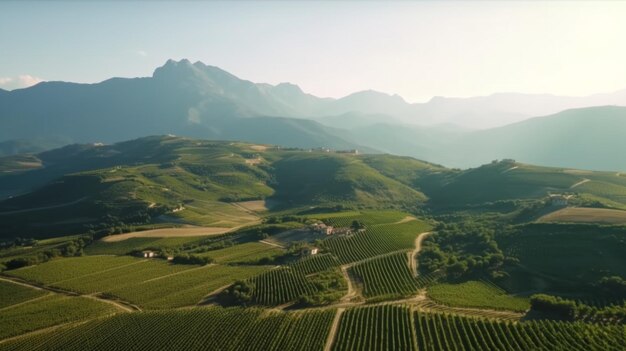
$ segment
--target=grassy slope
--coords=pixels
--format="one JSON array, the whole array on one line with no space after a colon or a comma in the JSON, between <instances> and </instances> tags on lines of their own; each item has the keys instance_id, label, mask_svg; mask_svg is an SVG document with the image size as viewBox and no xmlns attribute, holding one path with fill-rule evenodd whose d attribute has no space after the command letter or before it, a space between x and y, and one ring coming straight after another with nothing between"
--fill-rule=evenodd
<instances>
[{"instance_id":1,"label":"grassy slope","mask_svg":"<svg viewBox=\"0 0 626 351\"><path fill-rule=\"evenodd\" d=\"M424 195L403 182L389 178L367 164L370 159L335 153L310 153L296 150L288 151L274 149L262 150L249 144L203 141L172 137L150 137L107 146L76 145L40 154L38 158L47 164L45 168L28 172L20 179L8 176L3 177L4 185L40 187L35 191L0 202L1 236L41 236L62 233L84 232L89 228L99 228L161 221L211 226L234 226L250 222L256 215L230 202L269 198L287 208L293 205L335 204L339 203L375 207L408 204L413 205L427 199ZM184 206L182 212L172 210Z\"/></svg>"}]
</instances>

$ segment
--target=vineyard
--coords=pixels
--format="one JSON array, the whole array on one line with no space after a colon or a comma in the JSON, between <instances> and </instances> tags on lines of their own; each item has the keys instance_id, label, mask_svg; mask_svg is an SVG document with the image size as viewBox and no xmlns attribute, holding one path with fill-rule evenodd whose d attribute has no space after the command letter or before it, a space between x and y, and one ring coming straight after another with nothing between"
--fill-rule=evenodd
<instances>
[{"instance_id":1,"label":"vineyard","mask_svg":"<svg viewBox=\"0 0 626 351\"><path fill-rule=\"evenodd\" d=\"M27 287L8 282L2 281L0 279L0 310L6 307L31 300L32 299L43 296L47 294L45 291L32 289Z\"/></svg>"},{"instance_id":2,"label":"vineyard","mask_svg":"<svg viewBox=\"0 0 626 351\"><path fill-rule=\"evenodd\" d=\"M268 306L274 306L284 304L295 300L300 296L314 293L316 289L311 285L303 274L287 267L283 268L274 269L249 279L253 287L252 299L253 303Z\"/></svg>"},{"instance_id":3,"label":"vineyard","mask_svg":"<svg viewBox=\"0 0 626 351\"><path fill-rule=\"evenodd\" d=\"M408 214L398 211L362 211L358 212L354 211L355 212L346 212L310 215L309 217L321 220L330 225L337 227L349 227L354 220L359 221L367 226L389 224L398 222L405 218Z\"/></svg>"},{"instance_id":4,"label":"vineyard","mask_svg":"<svg viewBox=\"0 0 626 351\"><path fill-rule=\"evenodd\" d=\"M336 341L333 346L333 350L340 351L344 350L348 351L357 350L409 350L414 349L414 340L411 316L407 308L399 306L389 306L356 308L348 310L342 314Z\"/></svg>"},{"instance_id":5,"label":"vineyard","mask_svg":"<svg viewBox=\"0 0 626 351\"><path fill-rule=\"evenodd\" d=\"M350 274L359 282L362 287L362 293L364 297L369 298L377 297L398 298L411 295L416 293L419 287L418 281L412 274L407 262L407 252L400 252L388 255L372 259L354 266L350 270Z\"/></svg>"},{"instance_id":6,"label":"vineyard","mask_svg":"<svg viewBox=\"0 0 626 351\"><path fill-rule=\"evenodd\" d=\"M270 312L258 309L252 309L211 307L185 310L144 312L117 315L110 318L92 321L74 328L67 328L39 334L0 344L2 350L23 350L27 351L46 350L121 350L271 350L284 351L308 349L315 350L323 349L334 315L335 310L328 310L309 312Z\"/></svg>"},{"instance_id":7,"label":"vineyard","mask_svg":"<svg viewBox=\"0 0 626 351\"><path fill-rule=\"evenodd\" d=\"M286 251L277 247L257 242L249 242L222 249L214 250L200 254L200 256L207 256L212 258L219 263L256 263L264 259L269 259L282 254Z\"/></svg>"},{"instance_id":8,"label":"vineyard","mask_svg":"<svg viewBox=\"0 0 626 351\"><path fill-rule=\"evenodd\" d=\"M206 295L239 279L246 279L269 270L267 266L239 266L217 265L204 266L171 264L163 260L148 260L122 256L118 257L106 256L87 256L83 257L55 260L36 266L10 271L11 275L39 283L83 294L103 293L107 295L119 298L148 309L172 308L195 305L201 301Z\"/></svg>"},{"instance_id":9,"label":"vineyard","mask_svg":"<svg viewBox=\"0 0 626 351\"><path fill-rule=\"evenodd\" d=\"M79 297L73 297L50 294L34 301L24 304L10 306L0 310L0 339L22 334L35 330L65 323L83 320L117 312L116 308L108 304L91 299Z\"/></svg>"},{"instance_id":10,"label":"vineyard","mask_svg":"<svg viewBox=\"0 0 626 351\"><path fill-rule=\"evenodd\" d=\"M291 269L300 273L304 275L307 275L327 270L332 268L339 267L340 263L333 255L329 254L322 254L308 257L300 260L290 265Z\"/></svg>"},{"instance_id":11,"label":"vineyard","mask_svg":"<svg viewBox=\"0 0 626 351\"><path fill-rule=\"evenodd\" d=\"M328 238L322 242L322 247L336 256L342 264L354 262L368 258L400 250L407 250L413 248L415 239L418 234L429 230L430 226L424 222L418 221L411 221L399 224L390 224L368 227L364 233L359 233L348 236Z\"/></svg>"},{"instance_id":12,"label":"vineyard","mask_svg":"<svg viewBox=\"0 0 626 351\"><path fill-rule=\"evenodd\" d=\"M498 287L490 283L481 281L470 281L460 284L440 284L432 286L428 288L428 296L438 303L450 306L509 310L521 312L528 310L530 306L527 298L513 297L507 295L505 291Z\"/></svg>"},{"instance_id":13,"label":"vineyard","mask_svg":"<svg viewBox=\"0 0 626 351\"><path fill-rule=\"evenodd\" d=\"M269 267L261 266L237 266L209 265L183 271L173 275L154 279L116 289L111 289L109 293L124 300L137 304L146 309L158 309L173 308L196 305L208 294L231 283L236 280L248 278L266 271Z\"/></svg>"},{"instance_id":14,"label":"vineyard","mask_svg":"<svg viewBox=\"0 0 626 351\"><path fill-rule=\"evenodd\" d=\"M544 321L515 323L445 314L414 312L408 307L388 305L349 309L342 315L337 338L333 350L521 350L622 350L626 336L623 326L612 326L608 327L591 324Z\"/></svg>"}]
</instances>

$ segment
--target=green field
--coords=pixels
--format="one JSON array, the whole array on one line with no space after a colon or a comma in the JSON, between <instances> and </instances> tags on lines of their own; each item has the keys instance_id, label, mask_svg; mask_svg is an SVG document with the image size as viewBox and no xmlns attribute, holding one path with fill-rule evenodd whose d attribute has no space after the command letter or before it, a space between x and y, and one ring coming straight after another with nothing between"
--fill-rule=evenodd
<instances>
[{"instance_id":1,"label":"green field","mask_svg":"<svg viewBox=\"0 0 626 351\"><path fill-rule=\"evenodd\" d=\"M554 222L561 223L588 223L611 224L626 224L626 211L622 210L618 210L598 208L585 208L569 207L564 209L553 212L539 218L537 222L544 223Z\"/></svg>"},{"instance_id":2,"label":"green field","mask_svg":"<svg viewBox=\"0 0 626 351\"><path fill-rule=\"evenodd\" d=\"M102 272L107 270L114 269L130 265L138 264L142 261L134 257L99 256L84 256L86 257L64 258L56 259L40 265L28 267L8 272L10 274L20 278L39 283L48 285Z\"/></svg>"},{"instance_id":3,"label":"green field","mask_svg":"<svg viewBox=\"0 0 626 351\"><path fill-rule=\"evenodd\" d=\"M72 297L57 295L50 295L35 301L17 306L7 308L0 310L0 339L6 338L26 333L32 331L65 323L74 322L114 313L119 312L117 308L105 303L82 297ZM4 347L0 343L0 348Z\"/></svg>"},{"instance_id":4,"label":"green field","mask_svg":"<svg viewBox=\"0 0 626 351\"><path fill-rule=\"evenodd\" d=\"M208 294L239 279L246 279L266 271L269 268L262 266L236 266L214 265L203 266L191 265L177 265L156 259L144 259L122 256L85 256L85 257L55 260L41 265L10 271L12 275L35 282L83 294L103 293L149 309L173 308L197 304Z\"/></svg>"},{"instance_id":5,"label":"green field","mask_svg":"<svg viewBox=\"0 0 626 351\"><path fill-rule=\"evenodd\" d=\"M3 350L62 350L66 351L77 350L220 350L244 350L248 349L286 351L307 349L312 350L322 350L334 316L334 310L289 313L279 312L269 312L257 309L224 308L196 308L198 309L155 312L144 312L118 315L107 319L93 321L75 328L58 330L18 340L0 345Z\"/></svg>"},{"instance_id":6,"label":"green field","mask_svg":"<svg viewBox=\"0 0 626 351\"><path fill-rule=\"evenodd\" d=\"M292 270L297 271L306 276L307 275L327 270L334 268L339 267L340 264L336 257L331 254L319 254L314 256L306 257L290 265Z\"/></svg>"},{"instance_id":7,"label":"green field","mask_svg":"<svg viewBox=\"0 0 626 351\"><path fill-rule=\"evenodd\" d=\"M446 314L413 312L408 307L387 305L349 309L342 315L336 342L333 346L333 350L581 350L622 350L624 343L624 326L601 326L594 324L555 322L548 321L513 323L473 318L469 318Z\"/></svg>"},{"instance_id":8,"label":"green field","mask_svg":"<svg viewBox=\"0 0 626 351\"><path fill-rule=\"evenodd\" d=\"M46 291L33 289L28 287L9 282L3 281L0 280L0 309L6 308L6 307L17 304L36 298L46 295L47 293Z\"/></svg>"},{"instance_id":9,"label":"green field","mask_svg":"<svg viewBox=\"0 0 626 351\"><path fill-rule=\"evenodd\" d=\"M129 238L125 240L111 242L107 242L102 240L98 240L86 247L84 251L88 255L125 255L134 251L149 249L174 249L184 245L202 241L203 237L170 237L168 238Z\"/></svg>"},{"instance_id":10,"label":"green field","mask_svg":"<svg viewBox=\"0 0 626 351\"><path fill-rule=\"evenodd\" d=\"M353 276L361 287L363 296L367 298L398 298L412 295L416 293L419 287L418 281L409 268L407 252L397 253L370 260L356 265L349 270L351 276Z\"/></svg>"},{"instance_id":11,"label":"green field","mask_svg":"<svg viewBox=\"0 0 626 351\"><path fill-rule=\"evenodd\" d=\"M273 269L258 276L251 278L250 281L253 285L252 301L256 304L269 306L273 306L295 301L300 296L314 293L316 289L312 284L310 284L305 276L299 272L289 268Z\"/></svg>"},{"instance_id":12,"label":"green field","mask_svg":"<svg viewBox=\"0 0 626 351\"><path fill-rule=\"evenodd\" d=\"M358 233L348 236L330 237L322 242L322 247L336 256L344 264L396 251L414 248L416 237L421 233L430 230L431 226L424 222L415 220L399 224L386 224L367 227L365 233Z\"/></svg>"},{"instance_id":13,"label":"green field","mask_svg":"<svg viewBox=\"0 0 626 351\"><path fill-rule=\"evenodd\" d=\"M455 307L463 307L510 310L521 312L527 311L530 307L528 298L514 297L507 295L505 291L492 284L480 281L469 281L461 284L438 284L428 288L428 296L438 303Z\"/></svg>"},{"instance_id":14,"label":"green field","mask_svg":"<svg viewBox=\"0 0 626 351\"><path fill-rule=\"evenodd\" d=\"M202 301L204 297L218 289L230 284L236 280L242 280L261 273L270 268L263 266L238 266L209 265L183 271L174 275L157 278L136 284L132 284L119 288L114 288L107 291L112 295L141 306L146 309L160 309L173 308L196 305Z\"/></svg>"},{"instance_id":15,"label":"green field","mask_svg":"<svg viewBox=\"0 0 626 351\"><path fill-rule=\"evenodd\" d=\"M264 259L268 260L281 255L286 251L278 247L258 242L249 242L222 249L213 250L198 255L202 256L207 256L212 258L219 263L256 263Z\"/></svg>"}]
</instances>

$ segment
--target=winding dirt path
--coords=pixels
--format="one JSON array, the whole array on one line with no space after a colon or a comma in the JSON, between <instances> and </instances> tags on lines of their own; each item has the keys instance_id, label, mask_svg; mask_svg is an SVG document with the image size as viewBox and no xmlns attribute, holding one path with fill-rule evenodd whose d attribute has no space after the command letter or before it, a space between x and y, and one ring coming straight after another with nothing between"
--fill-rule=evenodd
<instances>
[{"instance_id":1,"label":"winding dirt path","mask_svg":"<svg viewBox=\"0 0 626 351\"><path fill-rule=\"evenodd\" d=\"M416 278L418 276L417 265L417 256L419 253L421 249L422 243L425 238L433 232L425 232L420 234L419 234L415 240L415 246L414 251L410 252L409 259L409 264L410 268L413 273L413 274Z\"/></svg>"},{"instance_id":2,"label":"winding dirt path","mask_svg":"<svg viewBox=\"0 0 626 351\"><path fill-rule=\"evenodd\" d=\"M340 303L350 303L353 298L357 297L357 292L354 287L351 279L348 272L348 267L349 266L345 265L340 267L343 276L347 284L348 292L340 299Z\"/></svg>"},{"instance_id":3,"label":"winding dirt path","mask_svg":"<svg viewBox=\"0 0 626 351\"><path fill-rule=\"evenodd\" d=\"M571 187L570 185L570 189L573 189L577 187L590 181L591 180L586 178L581 181L572 185Z\"/></svg>"},{"instance_id":4,"label":"winding dirt path","mask_svg":"<svg viewBox=\"0 0 626 351\"><path fill-rule=\"evenodd\" d=\"M329 351L331 350L337 335L338 328L342 313L345 311L345 308L338 308L334 318L325 344L324 351Z\"/></svg>"},{"instance_id":5,"label":"winding dirt path","mask_svg":"<svg viewBox=\"0 0 626 351\"><path fill-rule=\"evenodd\" d=\"M272 242L265 240L259 240L259 242L264 244L276 247L283 249L285 249L285 246L277 243Z\"/></svg>"}]
</instances>

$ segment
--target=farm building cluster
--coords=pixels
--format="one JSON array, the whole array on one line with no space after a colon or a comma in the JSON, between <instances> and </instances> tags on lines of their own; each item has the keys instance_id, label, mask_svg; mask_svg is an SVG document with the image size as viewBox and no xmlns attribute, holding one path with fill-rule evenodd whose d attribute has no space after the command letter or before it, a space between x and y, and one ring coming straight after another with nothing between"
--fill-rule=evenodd
<instances>
[{"instance_id":1,"label":"farm building cluster","mask_svg":"<svg viewBox=\"0 0 626 351\"><path fill-rule=\"evenodd\" d=\"M348 227L336 227L329 225L324 224L326 223L320 222L316 222L311 225L310 228L313 232L323 235L339 235L337 236L354 234L356 232L352 228Z\"/></svg>"},{"instance_id":2,"label":"farm building cluster","mask_svg":"<svg viewBox=\"0 0 626 351\"><path fill-rule=\"evenodd\" d=\"M549 197L550 203L552 206L556 206L561 207L568 206L569 202L569 200L574 196L570 195L554 194L550 194Z\"/></svg>"}]
</instances>

